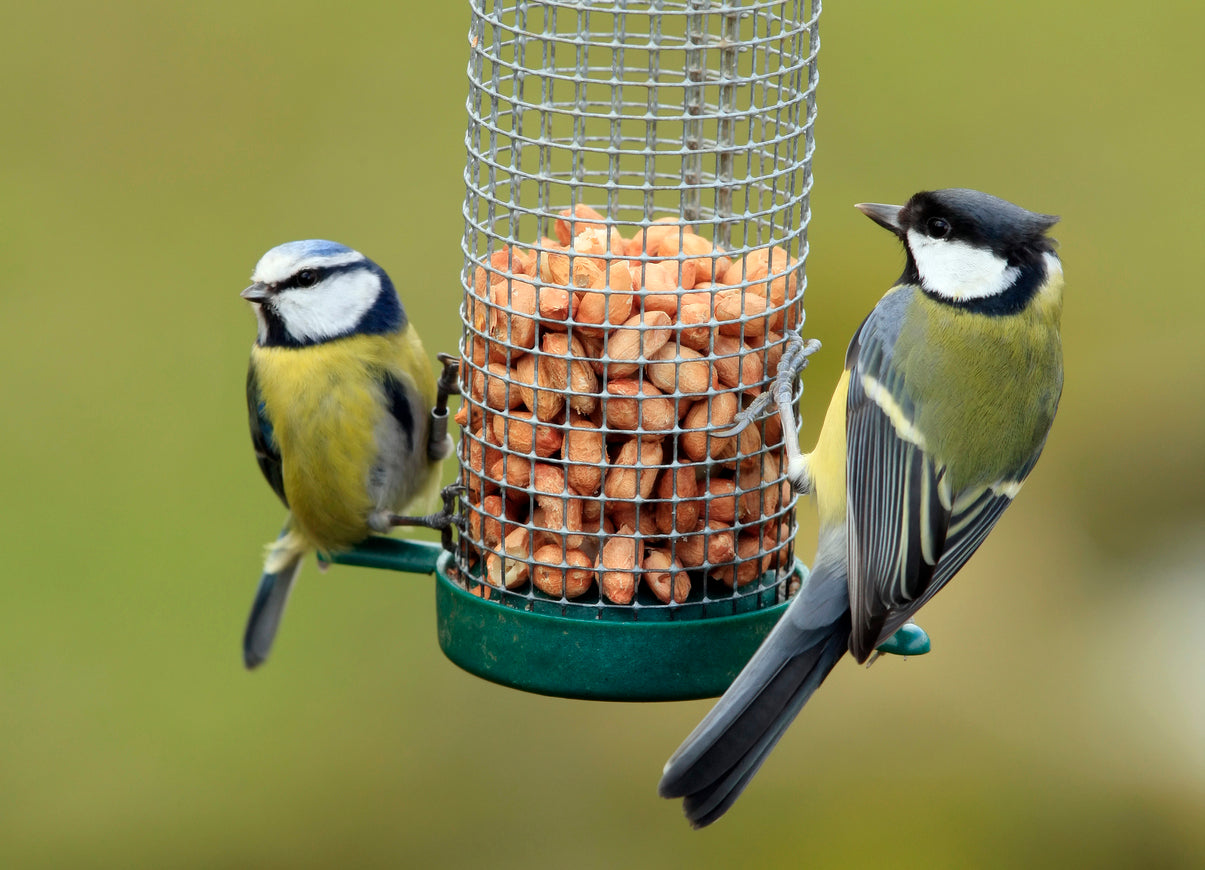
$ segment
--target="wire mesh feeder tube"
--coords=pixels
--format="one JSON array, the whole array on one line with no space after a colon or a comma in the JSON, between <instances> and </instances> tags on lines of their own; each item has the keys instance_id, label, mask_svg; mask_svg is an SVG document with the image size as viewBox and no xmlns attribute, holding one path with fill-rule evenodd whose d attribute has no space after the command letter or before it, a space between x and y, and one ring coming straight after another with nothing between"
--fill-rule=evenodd
<instances>
[{"instance_id":1,"label":"wire mesh feeder tube","mask_svg":"<svg viewBox=\"0 0 1205 870\"><path fill-rule=\"evenodd\" d=\"M494 3L473 3L470 46L464 250L461 439L464 533L439 594L440 641L450 658L476 674L531 691L579 697L666 699L720 694L772 626L803 569L793 557L795 497L786 481L781 426L773 415L733 435L722 434L742 408L769 387L790 332L802 325L819 3ZM621 662L628 675L600 672L602 659ZM681 675L707 669L703 681ZM552 659L566 664L549 677Z\"/></svg>"}]
</instances>

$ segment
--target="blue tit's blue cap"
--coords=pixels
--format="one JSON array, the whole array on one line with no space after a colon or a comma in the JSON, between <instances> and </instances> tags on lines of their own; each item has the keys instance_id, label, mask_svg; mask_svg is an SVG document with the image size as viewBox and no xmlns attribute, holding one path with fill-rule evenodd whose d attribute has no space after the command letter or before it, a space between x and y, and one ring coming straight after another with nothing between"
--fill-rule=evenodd
<instances>
[{"instance_id":1,"label":"blue tit's blue cap","mask_svg":"<svg viewBox=\"0 0 1205 870\"><path fill-rule=\"evenodd\" d=\"M267 252L293 258L338 256L344 254L355 253L353 249L339 243L327 240L317 239L308 239L288 242L280 245Z\"/></svg>"},{"instance_id":2,"label":"blue tit's blue cap","mask_svg":"<svg viewBox=\"0 0 1205 870\"><path fill-rule=\"evenodd\" d=\"M353 249L341 244L326 240L313 239L288 242L272 248L261 257L253 273L253 280L270 283L284 280L301 268L348 266L366 261L365 257Z\"/></svg>"}]
</instances>

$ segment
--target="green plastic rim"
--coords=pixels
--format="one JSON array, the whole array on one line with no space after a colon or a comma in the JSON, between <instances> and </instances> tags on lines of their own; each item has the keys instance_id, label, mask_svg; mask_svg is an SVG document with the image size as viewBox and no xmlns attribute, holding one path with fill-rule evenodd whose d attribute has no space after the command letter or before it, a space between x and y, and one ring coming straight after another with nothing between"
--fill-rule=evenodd
<instances>
[{"instance_id":1,"label":"green plastic rim","mask_svg":"<svg viewBox=\"0 0 1205 870\"><path fill-rule=\"evenodd\" d=\"M669 701L717 697L726 690L789 605L790 601L735 615L667 621L663 619L629 620L588 619L522 610L469 593L449 576L456 569L449 552L440 556L436 572L436 602L439 645L447 657L464 670L495 683L538 694L577 699L616 701ZM806 579L807 569L796 559L794 576L801 582Z\"/></svg>"},{"instance_id":2,"label":"green plastic rim","mask_svg":"<svg viewBox=\"0 0 1205 870\"><path fill-rule=\"evenodd\" d=\"M791 602L765 605L781 581L766 574L773 582L735 602L695 600L678 608L613 606L574 609L576 616L558 615L553 600L531 599L528 611L469 593L452 577L456 569L452 554L431 542L372 537L350 551L327 557L338 564L435 575L438 641L448 659L470 673L499 684L534 693L569 698L618 701L686 700L721 696ZM877 649L879 653L907 656L925 655L931 649L929 636L917 625L908 623ZM806 581L809 570L797 558L787 586ZM754 608L723 616L706 616L707 607L736 606ZM598 617L582 618L593 611Z\"/></svg>"}]
</instances>

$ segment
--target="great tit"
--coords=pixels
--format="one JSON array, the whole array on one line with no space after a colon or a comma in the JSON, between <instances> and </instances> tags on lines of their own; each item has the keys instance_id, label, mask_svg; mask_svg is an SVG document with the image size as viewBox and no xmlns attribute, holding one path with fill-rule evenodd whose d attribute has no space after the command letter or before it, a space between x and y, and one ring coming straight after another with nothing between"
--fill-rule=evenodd
<instances>
[{"instance_id":1,"label":"great tit","mask_svg":"<svg viewBox=\"0 0 1205 870\"><path fill-rule=\"evenodd\" d=\"M242 297L250 302L258 321L258 336L251 353L246 389L251 437L260 469L289 512L288 522L268 553L244 637L244 664L252 669L266 660L302 559L308 552L331 553L352 547L373 532L384 532L400 524L439 525L437 516L403 517L394 512L427 509L438 486L440 461L454 449L450 437L430 420L437 401L437 386L429 360L386 272L359 252L331 241L305 240L279 245L262 256Z\"/></svg>"},{"instance_id":2,"label":"great tit","mask_svg":"<svg viewBox=\"0 0 1205 870\"><path fill-rule=\"evenodd\" d=\"M858 209L902 240L907 258L903 275L874 308L853 337L815 449L792 465L798 487L815 493L821 530L813 570L790 607L727 691L666 764L659 789L663 798L683 797L685 814L694 827L707 826L728 810L806 702L847 650L861 663L936 594L966 562L1016 496L1044 446L1060 398L1063 379L1060 328L1063 276L1055 242L1045 234L1059 220L974 190L950 189L915 194L905 205L859 204Z\"/></svg>"}]
</instances>

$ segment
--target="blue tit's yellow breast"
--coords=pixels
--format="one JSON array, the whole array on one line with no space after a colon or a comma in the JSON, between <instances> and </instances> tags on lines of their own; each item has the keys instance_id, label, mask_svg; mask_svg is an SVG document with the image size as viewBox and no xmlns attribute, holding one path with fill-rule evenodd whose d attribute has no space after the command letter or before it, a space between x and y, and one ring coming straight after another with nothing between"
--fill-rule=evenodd
<instances>
[{"instance_id":1,"label":"blue tit's yellow breast","mask_svg":"<svg viewBox=\"0 0 1205 870\"><path fill-rule=\"evenodd\" d=\"M430 368L424 354L414 360L412 344L405 332L392 335L361 335L301 348L255 347L252 353L259 389L282 458L284 489L297 529L321 552L350 547L368 535L367 518L375 507L367 484L377 457L377 427L387 410L380 373L406 371L403 366ZM413 379L427 387L421 377Z\"/></svg>"}]
</instances>

